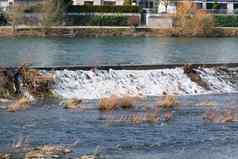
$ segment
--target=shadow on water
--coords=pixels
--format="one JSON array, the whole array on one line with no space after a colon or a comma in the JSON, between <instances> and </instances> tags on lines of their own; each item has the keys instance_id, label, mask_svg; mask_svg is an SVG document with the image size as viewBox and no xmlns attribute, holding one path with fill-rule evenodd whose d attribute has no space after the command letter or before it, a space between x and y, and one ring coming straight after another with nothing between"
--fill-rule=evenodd
<instances>
[{"instance_id":1,"label":"shadow on water","mask_svg":"<svg viewBox=\"0 0 238 159\"><path fill-rule=\"evenodd\" d=\"M223 109L232 107L237 109L238 103L238 94L225 94L221 95L185 96L180 96L178 99L181 103L179 107L172 110L174 116L172 120L168 122L162 121L152 124L147 123L135 124L124 122L112 122L103 117L111 115L111 112L99 112L97 109L97 100L91 100L84 101L81 105L84 109L68 110L64 109L62 105L59 105L60 101L49 101L42 103L38 103L27 110L14 113L10 113L0 109L0 151L6 151L22 137L27 138L27 142L34 147L47 144L65 145L73 149L73 156L79 156L83 154L92 153L96 151L106 158L115 159L119 159L123 158L130 159L158 159L156 158L165 159L175 158L178 159L187 159L191 158L196 159L223 158L233 158L238 155L238 123L234 122L235 123L216 124L205 121L203 118L205 112L210 109ZM147 100L138 105L151 107L155 106L157 101L157 97L148 97ZM142 111L141 108L127 111L121 110L117 110L113 113L118 115ZM210 104L205 106L204 101L211 101L217 104Z\"/></svg>"}]
</instances>

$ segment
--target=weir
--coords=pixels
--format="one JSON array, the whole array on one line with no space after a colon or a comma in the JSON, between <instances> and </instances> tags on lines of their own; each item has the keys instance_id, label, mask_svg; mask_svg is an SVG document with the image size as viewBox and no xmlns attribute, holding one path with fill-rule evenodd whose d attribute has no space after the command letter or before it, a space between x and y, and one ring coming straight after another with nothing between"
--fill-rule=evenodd
<instances>
[{"instance_id":1,"label":"weir","mask_svg":"<svg viewBox=\"0 0 238 159\"><path fill-rule=\"evenodd\" d=\"M190 74L184 71L185 64L152 65L111 65L89 66L81 66L83 65L71 66L33 67L29 67L45 72L51 71L54 75L55 79L54 84L52 89L54 93L64 98L93 99L98 99L114 95L119 96L152 96L175 95L183 96L188 95L214 94L231 93L236 93L238 89L238 63L218 63L214 64L190 64L192 71ZM10 67L7 69L18 69L15 67Z\"/></svg>"},{"instance_id":2,"label":"weir","mask_svg":"<svg viewBox=\"0 0 238 159\"><path fill-rule=\"evenodd\" d=\"M45 70L62 70L66 69L69 70L93 70L91 69L106 70L112 69L117 70L147 70L162 69L171 68L182 67L189 64L190 65L194 68L198 68L201 67L205 68L218 67L238 67L238 63L208 63L204 64L194 63L193 64L189 63L185 63L183 64L154 64L150 65L134 64L128 64L110 65L72 65L54 66L33 66L29 65L29 69L30 68ZM12 69L16 69L20 67L12 66L4 66L0 68Z\"/></svg>"}]
</instances>

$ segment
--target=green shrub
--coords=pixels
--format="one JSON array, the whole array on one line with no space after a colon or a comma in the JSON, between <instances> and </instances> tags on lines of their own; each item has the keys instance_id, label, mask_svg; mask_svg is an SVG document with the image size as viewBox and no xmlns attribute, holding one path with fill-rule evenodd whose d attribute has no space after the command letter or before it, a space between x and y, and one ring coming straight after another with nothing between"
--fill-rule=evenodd
<instances>
[{"instance_id":1,"label":"green shrub","mask_svg":"<svg viewBox=\"0 0 238 159\"><path fill-rule=\"evenodd\" d=\"M74 12L89 13L97 12L98 13L137 13L141 12L141 11L140 7L136 6L91 6L87 5L81 6L73 6L73 5L68 8L67 12L72 12L70 13Z\"/></svg>"},{"instance_id":2,"label":"green shrub","mask_svg":"<svg viewBox=\"0 0 238 159\"><path fill-rule=\"evenodd\" d=\"M129 17L125 16L121 16L120 15L116 16L68 16L66 19L66 25L73 25L90 26L126 26L130 25L129 22Z\"/></svg>"},{"instance_id":3,"label":"green shrub","mask_svg":"<svg viewBox=\"0 0 238 159\"><path fill-rule=\"evenodd\" d=\"M221 27L238 27L238 16L232 15L226 15L228 16L224 15L216 15L215 17L214 15L215 21L216 26Z\"/></svg>"}]
</instances>

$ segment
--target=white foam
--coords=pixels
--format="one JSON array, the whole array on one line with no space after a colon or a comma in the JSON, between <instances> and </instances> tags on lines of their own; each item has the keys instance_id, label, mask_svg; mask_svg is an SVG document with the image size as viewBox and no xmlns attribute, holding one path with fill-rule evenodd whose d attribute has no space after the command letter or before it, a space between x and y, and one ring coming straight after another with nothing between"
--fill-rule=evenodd
<instances>
[{"instance_id":1,"label":"white foam","mask_svg":"<svg viewBox=\"0 0 238 159\"><path fill-rule=\"evenodd\" d=\"M158 96L163 95L163 91L171 95L193 95L211 93L225 93L234 91L232 85L220 79L213 75L212 69L206 69L203 71L201 71L201 77L206 80L211 88L211 90L207 90L201 87L197 84L191 81L183 72L183 68L177 68L173 69L145 70L114 70L104 71L100 70L88 71L72 71L66 70L60 71L56 71L56 84L54 89L55 93L65 98L95 99L97 99L113 95L121 96L126 95L130 95L137 96L135 95L150 96Z\"/></svg>"}]
</instances>

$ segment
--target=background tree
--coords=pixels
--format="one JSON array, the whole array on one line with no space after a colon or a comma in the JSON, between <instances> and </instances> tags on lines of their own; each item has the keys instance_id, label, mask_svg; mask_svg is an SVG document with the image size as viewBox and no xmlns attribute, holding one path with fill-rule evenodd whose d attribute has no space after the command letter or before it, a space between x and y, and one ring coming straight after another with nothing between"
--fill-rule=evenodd
<instances>
[{"instance_id":1,"label":"background tree","mask_svg":"<svg viewBox=\"0 0 238 159\"><path fill-rule=\"evenodd\" d=\"M15 4L13 5L9 8L8 15L8 20L11 24L12 26L13 32L15 32L17 25L23 24L24 20L24 7L20 5Z\"/></svg>"},{"instance_id":2,"label":"background tree","mask_svg":"<svg viewBox=\"0 0 238 159\"><path fill-rule=\"evenodd\" d=\"M42 13L43 17L42 18L42 25L48 27L54 25L62 25L64 21L65 14L67 10L68 7L72 5L72 0L50 0L43 2L42 7Z\"/></svg>"},{"instance_id":3,"label":"background tree","mask_svg":"<svg viewBox=\"0 0 238 159\"><path fill-rule=\"evenodd\" d=\"M185 1L187 2L181 2L179 6L177 7L176 16L176 31L179 35L180 34L191 36L205 36L209 35L214 31L215 25L213 16L204 11L200 9L190 1Z\"/></svg>"},{"instance_id":4,"label":"background tree","mask_svg":"<svg viewBox=\"0 0 238 159\"><path fill-rule=\"evenodd\" d=\"M126 6L131 6L132 4L132 0L124 0L123 5Z\"/></svg>"}]
</instances>

